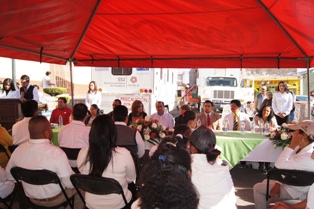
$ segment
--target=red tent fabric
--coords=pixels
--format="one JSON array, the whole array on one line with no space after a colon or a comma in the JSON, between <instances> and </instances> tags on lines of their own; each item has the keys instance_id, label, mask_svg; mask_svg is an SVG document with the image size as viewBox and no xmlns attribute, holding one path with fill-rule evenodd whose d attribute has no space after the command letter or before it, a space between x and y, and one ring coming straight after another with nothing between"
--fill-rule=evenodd
<instances>
[{"instance_id":1,"label":"red tent fabric","mask_svg":"<svg viewBox=\"0 0 314 209\"><path fill-rule=\"evenodd\" d=\"M307 63L314 67L314 0L308 0L203 0L199 1L181 0L170 0L166 1L156 0L57 0L44 1L40 0L2 0L0 8L0 56L21 59L61 64L71 61L77 66L140 67L213 67L274 68L278 67L283 68L307 67Z\"/></svg>"}]
</instances>

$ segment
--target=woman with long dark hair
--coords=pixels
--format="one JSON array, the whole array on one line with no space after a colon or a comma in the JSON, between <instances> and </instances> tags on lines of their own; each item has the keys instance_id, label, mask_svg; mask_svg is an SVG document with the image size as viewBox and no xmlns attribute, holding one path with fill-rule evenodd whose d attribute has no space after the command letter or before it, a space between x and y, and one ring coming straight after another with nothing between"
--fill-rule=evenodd
<instances>
[{"instance_id":1,"label":"woman with long dark hair","mask_svg":"<svg viewBox=\"0 0 314 209\"><path fill-rule=\"evenodd\" d=\"M199 200L197 192L191 181L191 158L183 143L179 143L175 137L174 139L167 137L159 144L158 148L152 157L150 163L145 166L141 176L138 195L139 197L137 201L132 204L132 209L186 209L197 209Z\"/></svg>"},{"instance_id":2,"label":"woman with long dark hair","mask_svg":"<svg viewBox=\"0 0 314 209\"><path fill-rule=\"evenodd\" d=\"M13 80L10 78L6 78L3 82L3 86L0 96L0 98L20 98L20 96L19 91L16 91Z\"/></svg>"},{"instance_id":3,"label":"woman with long dark hair","mask_svg":"<svg viewBox=\"0 0 314 209\"><path fill-rule=\"evenodd\" d=\"M99 108L101 104L101 92L98 91L97 85L95 81L91 81L89 84L89 86L85 101L86 106L87 106L89 110L92 104L96 104Z\"/></svg>"},{"instance_id":4,"label":"woman with long dark hair","mask_svg":"<svg viewBox=\"0 0 314 209\"><path fill-rule=\"evenodd\" d=\"M235 191L232 179L229 170L230 169L227 162L221 160L219 156L221 152L215 148L216 144L216 137L212 130L208 129L206 126L202 125L191 133L190 138L190 150L192 161L192 182L195 186L200 194L200 198L199 209L236 209L236 200Z\"/></svg>"},{"instance_id":5,"label":"woman with long dark hair","mask_svg":"<svg viewBox=\"0 0 314 209\"><path fill-rule=\"evenodd\" d=\"M130 152L124 148L115 146L116 142L117 134L116 128L111 118L107 115L101 115L96 117L92 124L89 136L89 147L82 148L78 156L77 163L79 170L82 174L87 174L92 176L101 177L101 176L115 179L119 182L123 189L127 201L130 202L132 195L128 188L128 184L136 179L136 173L134 163ZM98 209L107 208L122 208L126 205L121 197L122 196L117 194L103 195L96 195L86 192L85 197L86 204L88 208Z\"/></svg>"},{"instance_id":6,"label":"woman with long dark hair","mask_svg":"<svg viewBox=\"0 0 314 209\"><path fill-rule=\"evenodd\" d=\"M92 123L95 118L100 115L100 111L97 105L96 104L92 104L90 107L90 115L86 118L85 123L85 125L90 126L91 126Z\"/></svg>"}]
</instances>

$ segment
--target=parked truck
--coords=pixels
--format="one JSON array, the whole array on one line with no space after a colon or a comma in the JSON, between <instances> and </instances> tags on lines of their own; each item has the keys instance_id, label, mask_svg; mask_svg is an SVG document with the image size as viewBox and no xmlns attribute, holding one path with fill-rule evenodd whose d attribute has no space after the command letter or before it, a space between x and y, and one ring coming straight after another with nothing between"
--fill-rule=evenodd
<instances>
[{"instance_id":1,"label":"parked truck","mask_svg":"<svg viewBox=\"0 0 314 209\"><path fill-rule=\"evenodd\" d=\"M204 100L210 100L214 103L216 108L220 111L222 111L224 105L229 104L231 100L236 99L240 100L242 104L246 103L248 101L254 101L254 82L252 78L247 77L244 69L228 68L223 69L207 68L200 68L195 70L195 73L197 73L197 77L196 81L197 91L200 101L200 106L203 107Z\"/></svg>"},{"instance_id":2,"label":"parked truck","mask_svg":"<svg viewBox=\"0 0 314 209\"><path fill-rule=\"evenodd\" d=\"M161 68L140 68L96 67L92 69L92 80L96 81L98 88L102 93L102 98L101 109L103 109L105 114L112 111L112 103L114 99L120 99L125 106L131 111L131 106L134 100L138 100L142 101L144 106L145 112L149 115L156 112L155 105L156 101L163 101L168 110L172 110L176 105L177 81L177 72L175 69Z\"/></svg>"}]
</instances>

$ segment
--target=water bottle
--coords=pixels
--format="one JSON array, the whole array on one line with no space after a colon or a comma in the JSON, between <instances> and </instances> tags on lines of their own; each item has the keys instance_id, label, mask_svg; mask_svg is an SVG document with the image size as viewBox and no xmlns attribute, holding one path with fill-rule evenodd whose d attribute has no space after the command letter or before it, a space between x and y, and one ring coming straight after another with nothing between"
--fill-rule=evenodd
<instances>
[{"instance_id":1,"label":"water bottle","mask_svg":"<svg viewBox=\"0 0 314 209\"><path fill-rule=\"evenodd\" d=\"M263 134L267 135L270 134L270 130L268 129L270 129L270 125L268 121L266 121L265 126L265 133Z\"/></svg>"},{"instance_id":2,"label":"water bottle","mask_svg":"<svg viewBox=\"0 0 314 209\"><path fill-rule=\"evenodd\" d=\"M225 118L223 122L223 129L224 135L226 135L228 130L228 122L229 124L228 118Z\"/></svg>"},{"instance_id":3,"label":"water bottle","mask_svg":"<svg viewBox=\"0 0 314 209\"><path fill-rule=\"evenodd\" d=\"M264 123L262 119L259 121L260 126L259 124L259 130L260 134L263 134L264 132Z\"/></svg>"},{"instance_id":4,"label":"water bottle","mask_svg":"<svg viewBox=\"0 0 314 209\"><path fill-rule=\"evenodd\" d=\"M241 120L241 134L244 134L245 132L245 121L243 120Z\"/></svg>"},{"instance_id":5,"label":"water bottle","mask_svg":"<svg viewBox=\"0 0 314 209\"><path fill-rule=\"evenodd\" d=\"M60 114L58 119L58 123L59 127L62 127L63 125L63 118L61 114Z\"/></svg>"},{"instance_id":6,"label":"water bottle","mask_svg":"<svg viewBox=\"0 0 314 209\"><path fill-rule=\"evenodd\" d=\"M255 131L255 122L253 121L251 121L250 126L251 132L254 133Z\"/></svg>"}]
</instances>

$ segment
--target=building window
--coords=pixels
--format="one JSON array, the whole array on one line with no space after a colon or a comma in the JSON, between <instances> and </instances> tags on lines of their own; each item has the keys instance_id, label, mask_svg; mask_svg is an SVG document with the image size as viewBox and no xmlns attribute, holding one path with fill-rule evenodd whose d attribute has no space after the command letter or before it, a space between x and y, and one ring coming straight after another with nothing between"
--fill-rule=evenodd
<instances>
[{"instance_id":1,"label":"building window","mask_svg":"<svg viewBox=\"0 0 314 209\"><path fill-rule=\"evenodd\" d=\"M132 73L132 68L124 68L116 67L112 67L112 74L115 75L131 75Z\"/></svg>"}]
</instances>

